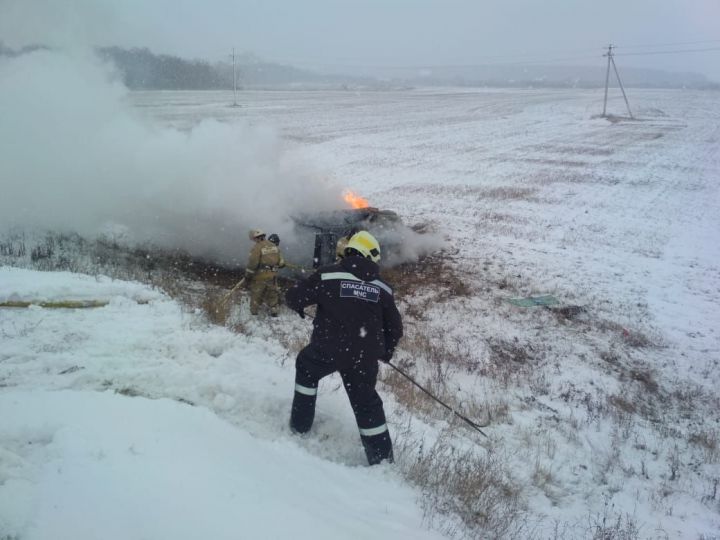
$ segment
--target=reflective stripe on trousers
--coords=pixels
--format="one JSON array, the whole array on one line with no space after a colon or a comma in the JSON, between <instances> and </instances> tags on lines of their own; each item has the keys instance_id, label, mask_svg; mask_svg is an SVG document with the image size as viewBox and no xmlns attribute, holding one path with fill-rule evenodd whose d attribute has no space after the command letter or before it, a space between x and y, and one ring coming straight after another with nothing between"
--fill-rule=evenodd
<instances>
[{"instance_id":1,"label":"reflective stripe on trousers","mask_svg":"<svg viewBox=\"0 0 720 540\"><path fill-rule=\"evenodd\" d=\"M295 385L295 391L299 393L304 395L311 396L317 395L317 388L313 388L301 385L297 383Z\"/></svg>"},{"instance_id":2,"label":"reflective stripe on trousers","mask_svg":"<svg viewBox=\"0 0 720 540\"><path fill-rule=\"evenodd\" d=\"M388 431L387 424L383 424L377 427L371 428L359 428L359 431L362 436L372 437L386 432Z\"/></svg>"}]
</instances>

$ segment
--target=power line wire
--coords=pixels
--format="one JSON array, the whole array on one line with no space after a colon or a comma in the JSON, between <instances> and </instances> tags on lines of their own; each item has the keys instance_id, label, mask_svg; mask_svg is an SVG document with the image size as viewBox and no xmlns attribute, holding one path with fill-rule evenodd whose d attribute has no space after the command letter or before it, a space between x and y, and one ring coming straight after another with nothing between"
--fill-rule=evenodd
<instances>
[{"instance_id":1,"label":"power line wire","mask_svg":"<svg viewBox=\"0 0 720 540\"><path fill-rule=\"evenodd\" d=\"M613 53L614 56L633 56L652 55L675 54L698 52L716 51L720 51L720 47L710 47L712 48L688 49L675 50L661 51L657 51L621 53Z\"/></svg>"},{"instance_id":2,"label":"power line wire","mask_svg":"<svg viewBox=\"0 0 720 540\"><path fill-rule=\"evenodd\" d=\"M691 41L685 42L663 43L650 44L630 45L622 45L616 47L618 48L624 49L641 48L666 47L676 46L693 45L697 45L713 43L720 43L720 39L715 40Z\"/></svg>"},{"instance_id":3,"label":"power line wire","mask_svg":"<svg viewBox=\"0 0 720 540\"><path fill-rule=\"evenodd\" d=\"M597 55L593 55L591 56L578 56L561 58L549 59L542 59L531 61L525 61L513 62L498 64L496 65L521 65L540 64L562 62L574 60L595 60L601 56Z\"/></svg>"},{"instance_id":4,"label":"power line wire","mask_svg":"<svg viewBox=\"0 0 720 540\"><path fill-rule=\"evenodd\" d=\"M321 58L283 56L282 61L300 64L308 64L332 66L363 67L380 67L350 58L335 58L328 62ZM474 56L474 59L478 61L490 60L519 59L528 58L532 61L537 58L552 54L560 54L565 53L569 50L567 49L557 49L553 51L533 52L513 52L506 54ZM580 53L591 53L597 50L594 48L585 48L583 49L573 49L573 52ZM414 66L395 64L391 64L382 67L434 67L429 65ZM448 67L467 66L464 64L453 64ZM482 65L477 63L471 65ZM276 58L275 61L281 61Z\"/></svg>"},{"instance_id":5,"label":"power line wire","mask_svg":"<svg viewBox=\"0 0 720 540\"><path fill-rule=\"evenodd\" d=\"M345 63L341 58L334 61L317 61L307 58L303 59L288 57L281 59L272 59L268 58L265 60L283 64L318 68L392 70L452 69L467 69L502 66L542 65L581 60L595 60L599 57L595 55L573 56L554 58L542 57L543 53L525 54L489 55L476 57L481 63L453 64L403 64L387 65L349 61ZM717 51L720 47L708 47L704 48L633 52L614 52L613 56L635 56L691 53ZM614 46L613 49L625 49L709 43L720 43L720 40L707 40L692 42L680 42L663 44L619 46ZM591 49L580 49L576 52L585 52ZM515 61L503 61L504 58L510 60L515 58L519 59Z\"/></svg>"},{"instance_id":6,"label":"power line wire","mask_svg":"<svg viewBox=\"0 0 720 540\"><path fill-rule=\"evenodd\" d=\"M478 57L480 59L486 59L491 61L480 63L456 64L419 64L411 65L407 64L385 65L367 63L321 62L292 60L286 59L284 63L317 67L393 70L447 69L466 69L501 66L541 65L580 60L597 60L597 55L572 56L557 58L545 58L540 55L534 55L502 55ZM720 46L703 48L633 52L613 52L613 56L633 56L677 54L715 51L720 50ZM502 59L520 58L524 56L531 56L526 60L503 62ZM625 49L630 47L613 46L613 49ZM717 41L707 41L712 44ZM276 60L282 64L281 60Z\"/></svg>"},{"instance_id":7,"label":"power line wire","mask_svg":"<svg viewBox=\"0 0 720 540\"><path fill-rule=\"evenodd\" d=\"M408 70L409 69L457 69L480 68L494 66L521 65L544 64L570 61L575 60L594 60L598 58L598 55L575 56L559 58L540 58L534 54L533 59L510 62L492 62L468 64L431 64L399 65L361 64L324 62L300 61L288 62L286 59L285 63L291 63L297 65L324 67L349 68L380 69ZM283 63L283 61L275 59L276 62Z\"/></svg>"}]
</instances>

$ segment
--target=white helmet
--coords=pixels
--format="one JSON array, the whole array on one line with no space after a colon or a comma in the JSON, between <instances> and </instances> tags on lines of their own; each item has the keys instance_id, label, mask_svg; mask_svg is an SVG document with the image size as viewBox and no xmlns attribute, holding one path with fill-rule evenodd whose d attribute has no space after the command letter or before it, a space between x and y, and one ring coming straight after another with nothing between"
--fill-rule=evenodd
<instances>
[{"instance_id":1,"label":"white helmet","mask_svg":"<svg viewBox=\"0 0 720 540\"><path fill-rule=\"evenodd\" d=\"M377 263L381 259L380 245L373 235L366 231L360 231L351 237L346 246L346 250L353 249L365 257Z\"/></svg>"},{"instance_id":2,"label":"white helmet","mask_svg":"<svg viewBox=\"0 0 720 540\"><path fill-rule=\"evenodd\" d=\"M265 234L262 230L258 229L251 229L249 232L249 237L252 241L265 236Z\"/></svg>"}]
</instances>

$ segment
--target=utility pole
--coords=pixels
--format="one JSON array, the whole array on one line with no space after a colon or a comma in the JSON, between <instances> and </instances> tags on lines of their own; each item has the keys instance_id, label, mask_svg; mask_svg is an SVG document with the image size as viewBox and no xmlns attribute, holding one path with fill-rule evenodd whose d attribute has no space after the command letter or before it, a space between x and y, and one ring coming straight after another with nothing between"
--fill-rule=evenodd
<instances>
[{"instance_id":1,"label":"utility pole","mask_svg":"<svg viewBox=\"0 0 720 540\"><path fill-rule=\"evenodd\" d=\"M611 58L612 58L612 52L613 46L611 43L608 48L608 53L605 55L608 59L607 64L605 84L604 99L604 103L602 116L606 117L607 100L608 94L609 79Z\"/></svg>"},{"instance_id":2,"label":"utility pole","mask_svg":"<svg viewBox=\"0 0 720 540\"><path fill-rule=\"evenodd\" d=\"M233 62L233 86L234 96L233 107L239 107L237 100L237 84L236 65L236 61L235 48L233 48L231 57Z\"/></svg>"},{"instance_id":3,"label":"utility pole","mask_svg":"<svg viewBox=\"0 0 720 540\"><path fill-rule=\"evenodd\" d=\"M625 92L618 70L614 61L614 56L613 51L614 47L611 43L608 47L608 51L605 55L608 59L606 71L606 76L604 98L604 103L602 116L606 118L607 101L609 84L610 66L612 65L614 72L621 90L626 106L629 115L631 119L635 119L630 108L628 99Z\"/></svg>"}]
</instances>

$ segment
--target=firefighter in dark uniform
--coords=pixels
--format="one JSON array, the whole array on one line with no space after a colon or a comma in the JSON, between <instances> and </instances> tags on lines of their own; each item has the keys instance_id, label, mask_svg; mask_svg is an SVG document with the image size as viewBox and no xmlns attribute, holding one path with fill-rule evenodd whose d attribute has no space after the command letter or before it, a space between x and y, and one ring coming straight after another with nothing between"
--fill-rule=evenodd
<instances>
[{"instance_id":1,"label":"firefighter in dark uniform","mask_svg":"<svg viewBox=\"0 0 720 540\"><path fill-rule=\"evenodd\" d=\"M375 389L378 372L378 360L389 361L403 333L401 317L397 309L390 286L379 279L380 245L369 232L362 231L352 236L347 245L344 258L337 264L320 268L313 275L297 284L286 293L286 304L304 317L304 307L317 305L317 309L311 341L299 354L296 361L295 390L291 413L290 426L295 433L304 433L310 430L314 417L318 385L320 379L336 371L340 374L354 413L368 461L371 465L393 460L392 444L381 400Z\"/></svg>"}]
</instances>

